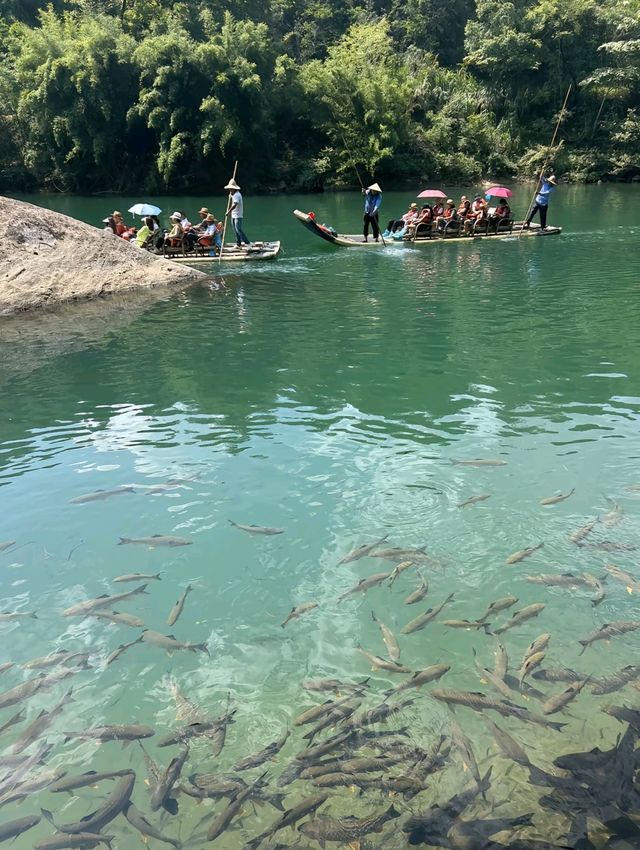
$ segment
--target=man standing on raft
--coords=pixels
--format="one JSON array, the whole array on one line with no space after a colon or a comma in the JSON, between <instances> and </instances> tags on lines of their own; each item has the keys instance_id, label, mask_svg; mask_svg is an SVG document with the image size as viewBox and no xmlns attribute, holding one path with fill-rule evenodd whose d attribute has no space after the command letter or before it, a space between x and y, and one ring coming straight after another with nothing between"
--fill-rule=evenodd
<instances>
[{"instance_id":1,"label":"man standing on raft","mask_svg":"<svg viewBox=\"0 0 640 850\"><path fill-rule=\"evenodd\" d=\"M233 177L224 188L230 192L228 211L230 215L233 228L236 238L236 244L239 249L243 244L250 248L251 244L243 228L243 198L239 186Z\"/></svg>"},{"instance_id":2,"label":"man standing on raft","mask_svg":"<svg viewBox=\"0 0 640 850\"><path fill-rule=\"evenodd\" d=\"M380 234L379 225L379 209L381 204L382 196L381 189L378 183L374 183L366 189L361 190L365 196L364 213L363 219L364 223L364 231L363 229L364 242L368 242L369 228L371 224L374 240L378 243Z\"/></svg>"},{"instance_id":3,"label":"man standing on raft","mask_svg":"<svg viewBox=\"0 0 640 850\"><path fill-rule=\"evenodd\" d=\"M524 227L529 228L531 222L536 213L539 212L540 218L541 229L545 230L546 226L548 207L550 195L557 184L556 177L552 175L546 178L541 173L540 178L541 184L536 195L534 204L530 211L524 224Z\"/></svg>"}]
</instances>

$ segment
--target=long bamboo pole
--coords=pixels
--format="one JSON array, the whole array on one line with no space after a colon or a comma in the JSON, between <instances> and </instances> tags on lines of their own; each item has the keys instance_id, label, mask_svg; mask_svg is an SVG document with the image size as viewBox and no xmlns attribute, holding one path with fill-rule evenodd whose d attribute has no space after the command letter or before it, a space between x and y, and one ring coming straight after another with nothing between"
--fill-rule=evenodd
<instances>
[{"instance_id":1,"label":"long bamboo pole","mask_svg":"<svg viewBox=\"0 0 640 850\"><path fill-rule=\"evenodd\" d=\"M229 193L227 207L225 214L222 238L222 243L219 255L219 264L221 264L225 241L227 225L231 204L232 195L231 191ZM236 159L235 163L233 173L231 180L235 180L238 165L238 161Z\"/></svg>"},{"instance_id":2,"label":"long bamboo pole","mask_svg":"<svg viewBox=\"0 0 640 850\"><path fill-rule=\"evenodd\" d=\"M362 191L365 192L365 188L359 172L357 168L355 160L351 153L351 151L347 144L344 134L340 127L340 133L343 141L344 147L350 159L359 182L361 186ZM386 247L386 243L381 229L379 227L379 234L382 241L384 247Z\"/></svg>"},{"instance_id":3,"label":"long bamboo pole","mask_svg":"<svg viewBox=\"0 0 640 850\"><path fill-rule=\"evenodd\" d=\"M560 125L564 116L568 100L572 87L572 83L570 83L566 93L562 108L555 127L551 142L547 151L546 157L538 178L535 189L530 202L525 220L527 220L532 209L546 170L549 160L551 151L554 147ZM522 226L517 237L520 238L523 229Z\"/></svg>"}]
</instances>

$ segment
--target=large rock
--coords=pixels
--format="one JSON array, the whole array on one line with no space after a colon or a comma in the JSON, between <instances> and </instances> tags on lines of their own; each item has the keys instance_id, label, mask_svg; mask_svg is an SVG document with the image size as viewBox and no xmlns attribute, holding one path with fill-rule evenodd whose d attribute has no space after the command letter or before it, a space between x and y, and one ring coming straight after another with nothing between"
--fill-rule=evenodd
<instances>
[{"instance_id":1,"label":"large rock","mask_svg":"<svg viewBox=\"0 0 640 850\"><path fill-rule=\"evenodd\" d=\"M206 274L155 256L132 245L111 233L105 232L65 215L23 202L0 196L0 315L77 299L85 299L135 288L187 283L204 279Z\"/></svg>"}]
</instances>

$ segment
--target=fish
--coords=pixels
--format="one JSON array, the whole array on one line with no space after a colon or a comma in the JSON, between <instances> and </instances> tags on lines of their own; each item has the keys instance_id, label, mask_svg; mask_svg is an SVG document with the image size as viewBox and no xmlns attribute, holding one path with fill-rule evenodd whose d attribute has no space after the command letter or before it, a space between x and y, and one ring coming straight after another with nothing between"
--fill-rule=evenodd
<instances>
[{"instance_id":1,"label":"fish","mask_svg":"<svg viewBox=\"0 0 640 850\"><path fill-rule=\"evenodd\" d=\"M141 741L137 741L142 752L147 776L146 782L148 793L152 794L157 791L163 772L160 767L148 754ZM160 806L171 815L176 815L178 811L178 803L174 795L170 796L166 796Z\"/></svg>"},{"instance_id":2,"label":"fish","mask_svg":"<svg viewBox=\"0 0 640 850\"><path fill-rule=\"evenodd\" d=\"M511 607L519 601L517 597L513 596L508 596L495 600L489 604L485 612L477 621L479 623L485 622L490 617L494 616L498 613Z\"/></svg>"},{"instance_id":3,"label":"fish","mask_svg":"<svg viewBox=\"0 0 640 850\"><path fill-rule=\"evenodd\" d=\"M52 667L61 665L71 661L76 661L79 666L83 667L92 653L86 652L74 652L63 650L39 657L26 662L20 666L24 669L46 669Z\"/></svg>"},{"instance_id":4,"label":"fish","mask_svg":"<svg viewBox=\"0 0 640 850\"><path fill-rule=\"evenodd\" d=\"M376 573L360 580L357 584L342 594L337 601L339 603L349 596L360 592L364 592L373 587L380 584L390 577L390 573Z\"/></svg>"},{"instance_id":5,"label":"fish","mask_svg":"<svg viewBox=\"0 0 640 850\"><path fill-rule=\"evenodd\" d=\"M451 669L449 664L436 664L415 672L406 680L394 688L384 692L386 696L390 696L412 688L418 688L433 681L437 681Z\"/></svg>"},{"instance_id":6,"label":"fish","mask_svg":"<svg viewBox=\"0 0 640 850\"><path fill-rule=\"evenodd\" d=\"M216 719L216 723L210 732L203 733L209 740L213 757L217 757L221 752L224 747L226 741L227 727L231 724L235 722L234 719L237 709L229 709L230 693L227 702L227 710L222 716Z\"/></svg>"},{"instance_id":7,"label":"fish","mask_svg":"<svg viewBox=\"0 0 640 850\"><path fill-rule=\"evenodd\" d=\"M383 640L387 649L388 655L391 661L398 663L400 656L400 649L396 638L392 631L376 616L372 609L372 619L380 628Z\"/></svg>"},{"instance_id":8,"label":"fish","mask_svg":"<svg viewBox=\"0 0 640 850\"><path fill-rule=\"evenodd\" d=\"M342 704L338 707L332 708L320 718L316 724L303 737L303 739L312 742L320 731L334 726L350 717L360 705L361 701L352 699Z\"/></svg>"},{"instance_id":9,"label":"fish","mask_svg":"<svg viewBox=\"0 0 640 850\"><path fill-rule=\"evenodd\" d=\"M37 815L29 815L0 824L0 842L3 842L11 838L15 838L37 825L41 821L41 817Z\"/></svg>"},{"instance_id":10,"label":"fish","mask_svg":"<svg viewBox=\"0 0 640 850\"><path fill-rule=\"evenodd\" d=\"M164 802L171 794L172 788L178 779L189 754L189 747L185 745L180 749L178 753L171 761L165 770L161 772L151 794L150 805L152 811L157 811L162 807Z\"/></svg>"},{"instance_id":11,"label":"fish","mask_svg":"<svg viewBox=\"0 0 640 850\"><path fill-rule=\"evenodd\" d=\"M289 785L300 777L301 773L305 770L305 763L302 761L297 759L293 759L277 779L276 783L278 787L284 787Z\"/></svg>"},{"instance_id":12,"label":"fish","mask_svg":"<svg viewBox=\"0 0 640 850\"><path fill-rule=\"evenodd\" d=\"M484 799L486 798L480 773L476 758L470 741L461 728L455 721L451 721L451 735L453 744L458 751L462 759L465 770L469 770Z\"/></svg>"},{"instance_id":13,"label":"fish","mask_svg":"<svg viewBox=\"0 0 640 850\"><path fill-rule=\"evenodd\" d=\"M521 687L526 676L542 663L547 654L543 651L527 654L523 661L518 674L518 682Z\"/></svg>"},{"instance_id":14,"label":"fish","mask_svg":"<svg viewBox=\"0 0 640 850\"><path fill-rule=\"evenodd\" d=\"M107 667L108 666L118 659L127 649L141 642L142 642L142 634L137 639L129 643L124 644L120 644L107 658L105 663Z\"/></svg>"},{"instance_id":15,"label":"fish","mask_svg":"<svg viewBox=\"0 0 640 850\"><path fill-rule=\"evenodd\" d=\"M234 527L253 535L276 535L284 533L284 529L269 527L264 527L252 524L248 525L237 523L229 519L230 524Z\"/></svg>"},{"instance_id":16,"label":"fish","mask_svg":"<svg viewBox=\"0 0 640 850\"><path fill-rule=\"evenodd\" d=\"M447 833L448 845L455 850L481 850L491 845L490 838L493 834L526 826L531 826L534 812L515 817L511 817L464 820L460 819L456 820Z\"/></svg>"},{"instance_id":17,"label":"fish","mask_svg":"<svg viewBox=\"0 0 640 850\"><path fill-rule=\"evenodd\" d=\"M547 506L554 505L563 501L567 499L575 492L575 488L572 488L568 493L555 495L550 497L544 498L539 502L540 505Z\"/></svg>"},{"instance_id":18,"label":"fish","mask_svg":"<svg viewBox=\"0 0 640 850\"><path fill-rule=\"evenodd\" d=\"M356 684L343 682L336 679L319 679L315 680L309 679L303 681L302 686L304 689L314 692L333 691L337 693L341 691L346 692L352 692L358 690L363 689L368 687L369 677Z\"/></svg>"},{"instance_id":19,"label":"fish","mask_svg":"<svg viewBox=\"0 0 640 850\"><path fill-rule=\"evenodd\" d=\"M495 740L500 750L504 756L521 765L527 765L531 763L526 752L520 744L510 735L502 729L489 718L484 719Z\"/></svg>"},{"instance_id":20,"label":"fish","mask_svg":"<svg viewBox=\"0 0 640 850\"><path fill-rule=\"evenodd\" d=\"M144 584L130 591L112 595L103 594L97 598L83 601L64 610L61 614L66 617L73 616L84 616L91 612L102 608L109 607L113 608L117 603L141 594L147 594L146 587L148 585Z\"/></svg>"},{"instance_id":21,"label":"fish","mask_svg":"<svg viewBox=\"0 0 640 850\"><path fill-rule=\"evenodd\" d=\"M385 701L372 709L362 712L359 714L354 714L345 721L342 727L343 729L356 730L371 725L387 721L389 718L394 717L403 709L413 704L415 701L411 699L399 704L392 705Z\"/></svg>"},{"instance_id":22,"label":"fish","mask_svg":"<svg viewBox=\"0 0 640 850\"><path fill-rule=\"evenodd\" d=\"M627 723L634 731L636 735L640 735L640 710L631 708L624 706L608 705L602 707L602 711L613 717L623 723Z\"/></svg>"},{"instance_id":23,"label":"fish","mask_svg":"<svg viewBox=\"0 0 640 850\"><path fill-rule=\"evenodd\" d=\"M356 561L368 555L388 540L388 534L373 543L362 545L352 550L338 562L338 566Z\"/></svg>"},{"instance_id":24,"label":"fish","mask_svg":"<svg viewBox=\"0 0 640 850\"><path fill-rule=\"evenodd\" d=\"M127 613L122 613L115 611L107 611L97 610L90 613L89 616L111 622L115 624L124 625L135 628L144 628L145 624L142 619L134 615Z\"/></svg>"},{"instance_id":25,"label":"fish","mask_svg":"<svg viewBox=\"0 0 640 850\"><path fill-rule=\"evenodd\" d=\"M70 792L83 787L91 787L104 780L118 778L135 773L130 769L124 769L120 770L98 772L94 770L88 771L80 775L66 776L51 785L48 790L53 793Z\"/></svg>"},{"instance_id":26,"label":"fish","mask_svg":"<svg viewBox=\"0 0 640 850\"><path fill-rule=\"evenodd\" d=\"M475 459L453 459L451 463L458 466L477 467L495 467L507 465L507 462L501 459L489 458Z\"/></svg>"},{"instance_id":27,"label":"fish","mask_svg":"<svg viewBox=\"0 0 640 850\"><path fill-rule=\"evenodd\" d=\"M146 629L142 632L141 639L142 641L166 650L169 653L179 650L186 650L194 652L200 651L209 655L209 651L206 642L196 644L179 641L174 635L164 635L154 630Z\"/></svg>"},{"instance_id":28,"label":"fish","mask_svg":"<svg viewBox=\"0 0 640 850\"><path fill-rule=\"evenodd\" d=\"M527 709L508 700L498 700L492 699L479 692L469 692L452 689L434 689L429 693L433 698L451 705L461 705L472 709L476 711L493 710L505 717L515 717L519 719L558 730L562 729L565 724L552 722L543 717L540 717Z\"/></svg>"},{"instance_id":29,"label":"fish","mask_svg":"<svg viewBox=\"0 0 640 850\"><path fill-rule=\"evenodd\" d=\"M458 620L452 619L450 620L445 620L441 621L441 625L451 628L462 629L484 629L486 634L491 634L488 624L477 621L471 621L467 619L460 619Z\"/></svg>"},{"instance_id":30,"label":"fish","mask_svg":"<svg viewBox=\"0 0 640 850\"><path fill-rule=\"evenodd\" d=\"M21 619L29 618L34 619L38 619L35 611L31 612L12 612L6 611L4 612L0 612L0 623L11 622Z\"/></svg>"},{"instance_id":31,"label":"fish","mask_svg":"<svg viewBox=\"0 0 640 850\"><path fill-rule=\"evenodd\" d=\"M587 579L587 586L594 590L595 594L591 601L593 606L596 607L605 599L605 591L602 582L605 578L599 579L591 574L585 573L583 578Z\"/></svg>"},{"instance_id":32,"label":"fish","mask_svg":"<svg viewBox=\"0 0 640 850\"><path fill-rule=\"evenodd\" d=\"M508 657L507 652L503 644L499 641L497 641L495 653L495 657L494 672L500 679L504 680L508 670Z\"/></svg>"},{"instance_id":33,"label":"fish","mask_svg":"<svg viewBox=\"0 0 640 850\"><path fill-rule=\"evenodd\" d=\"M561 693L551 696L543 703L542 708L543 714L547 715L555 713L561 710L579 694L590 679L590 676L578 682L574 682L568 685Z\"/></svg>"},{"instance_id":34,"label":"fish","mask_svg":"<svg viewBox=\"0 0 640 850\"><path fill-rule=\"evenodd\" d=\"M599 521L599 517L597 517L575 530L569 537L570 541L577 544L581 544L581 541L591 533Z\"/></svg>"},{"instance_id":35,"label":"fish","mask_svg":"<svg viewBox=\"0 0 640 850\"><path fill-rule=\"evenodd\" d=\"M371 553L371 557L387 560L392 562L399 563L406 561L410 561L413 563L423 563L427 561L427 557L426 550L422 548L404 548L394 547Z\"/></svg>"},{"instance_id":36,"label":"fish","mask_svg":"<svg viewBox=\"0 0 640 850\"><path fill-rule=\"evenodd\" d=\"M623 688L626 684L636 681L640 678L640 665L628 665L620 670L608 676L597 678L591 676L591 692L597 695L601 695L614 692Z\"/></svg>"},{"instance_id":37,"label":"fish","mask_svg":"<svg viewBox=\"0 0 640 850\"><path fill-rule=\"evenodd\" d=\"M12 706L29 698L42 689L45 681L45 676L41 674L20 684L0 694L0 709Z\"/></svg>"},{"instance_id":38,"label":"fish","mask_svg":"<svg viewBox=\"0 0 640 850\"><path fill-rule=\"evenodd\" d=\"M95 726L85 730L77 731L65 732L65 743L73 739L107 741L118 741L129 742L151 737L155 734L155 730L150 726L142 724L115 724L113 725Z\"/></svg>"},{"instance_id":39,"label":"fish","mask_svg":"<svg viewBox=\"0 0 640 850\"><path fill-rule=\"evenodd\" d=\"M637 546L633 544L618 543L610 540L605 540L590 544L585 544L584 549L592 551L619 552L631 552L637 550Z\"/></svg>"},{"instance_id":40,"label":"fish","mask_svg":"<svg viewBox=\"0 0 640 850\"><path fill-rule=\"evenodd\" d=\"M188 584L184 591L172 608L167 619L167 623L169 626L173 626L180 616L183 610L186 599L192 589L192 585Z\"/></svg>"},{"instance_id":41,"label":"fish","mask_svg":"<svg viewBox=\"0 0 640 850\"><path fill-rule=\"evenodd\" d=\"M628 593L631 594L634 592L640 592L640 582L628 572L612 564L605 565L605 570L614 578L624 584Z\"/></svg>"},{"instance_id":42,"label":"fish","mask_svg":"<svg viewBox=\"0 0 640 850\"><path fill-rule=\"evenodd\" d=\"M477 504L490 498L490 494L479 494L477 495L472 495L462 502L457 504L457 508L463 508Z\"/></svg>"},{"instance_id":43,"label":"fish","mask_svg":"<svg viewBox=\"0 0 640 850\"><path fill-rule=\"evenodd\" d=\"M161 581L161 574L165 571L160 571L154 574L140 573L133 573L123 574L111 580L115 583L133 582L146 581L153 581L151 580Z\"/></svg>"},{"instance_id":44,"label":"fish","mask_svg":"<svg viewBox=\"0 0 640 850\"><path fill-rule=\"evenodd\" d=\"M342 732L323 742L315 746L310 746L296 754L295 758L301 761L315 761L324 755L338 749L350 739L352 732Z\"/></svg>"},{"instance_id":45,"label":"fish","mask_svg":"<svg viewBox=\"0 0 640 850\"><path fill-rule=\"evenodd\" d=\"M4 541L0 542L0 553L6 551L16 544L16 540L11 540L9 541Z\"/></svg>"},{"instance_id":46,"label":"fish","mask_svg":"<svg viewBox=\"0 0 640 850\"><path fill-rule=\"evenodd\" d=\"M145 545L150 548L165 547L176 547L192 545L193 541L182 537L167 535L155 534L151 536L137 538L119 537L118 545L126 545L130 544L141 545Z\"/></svg>"},{"instance_id":47,"label":"fish","mask_svg":"<svg viewBox=\"0 0 640 850\"><path fill-rule=\"evenodd\" d=\"M97 833L105 826L121 813L129 802L135 782L135 773L131 772L120 778L112 792L98 809L78 822L66 824L55 824L51 813L43 809L41 811L44 817L51 822L59 832L68 833L78 833L82 832Z\"/></svg>"},{"instance_id":48,"label":"fish","mask_svg":"<svg viewBox=\"0 0 640 850\"><path fill-rule=\"evenodd\" d=\"M62 833L56 834L33 845L33 850L67 850L67 848L81 848L81 850L90 850L102 843L111 849L111 844L115 838L115 835L106 835L99 833L80 832L73 834Z\"/></svg>"},{"instance_id":49,"label":"fish","mask_svg":"<svg viewBox=\"0 0 640 850\"><path fill-rule=\"evenodd\" d=\"M303 818L314 813L325 803L329 796L327 793L318 793L305 798L301 802L290 808L285 810L279 818L263 833L248 843L247 846L253 850L259 846L263 841L272 836L282 829L293 825Z\"/></svg>"},{"instance_id":50,"label":"fish","mask_svg":"<svg viewBox=\"0 0 640 850\"><path fill-rule=\"evenodd\" d=\"M113 496L122 494L135 492L134 487L130 486L124 485L113 489L103 490L102 489L88 493L80 495L70 500L70 504L83 504L98 501L102 501Z\"/></svg>"},{"instance_id":51,"label":"fish","mask_svg":"<svg viewBox=\"0 0 640 850\"><path fill-rule=\"evenodd\" d=\"M532 674L534 679L546 682L574 682L579 681L584 678L583 674L577 672L567 667L559 666L558 667L544 668L536 671Z\"/></svg>"},{"instance_id":52,"label":"fish","mask_svg":"<svg viewBox=\"0 0 640 850\"><path fill-rule=\"evenodd\" d=\"M11 781L11 786L0 797L0 806L14 802L19 802L40 791L46 788L65 774L64 770L58 768L54 768L28 774L27 778L21 781L16 781L15 776Z\"/></svg>"},{"instance_id":53,"label":"fish","mask_svg":"<svg viewBox=\"0 0 640 850\"><path fill-rule=\"evenodd\" d=\"M284 629L289 622L300 617L304 614L318 607L318 603L314 602L307 602L293 607L281 625Z\"/></svg>"},{"instance_id":54,"label":"fish","mask_svg":"<svg viewBox=\"0 0 640 850\"><path fill-rule=\"evenodd\" d=\"M518 626L527 621L538 616L543 611L546 606L542 603L534 603L524 608L517 612L505 623L500 627L493 630L493 634L497 635L503 633L508 630Z\"/></svg>"},{"instance_id":55,"label":"fish","mask_svg":"<svg viewBox=\"0 0 640 850\"><path fill-rule=\"evenodd\" d=\"M43 709L23 731L7 752L14 754L20 754L33 743L38 740L59 714L61 714L65 706L74 701L71 696L72 690L70 689L60 702L48 711Z\"/></svg>"},{"instance_id":56,"label":"fish","mask_svg":"<svg viewBox=\"0 0 640 850\"><path fill-rule=\"evenodd\" d=\"M543 542L531 547L527 547L521 550L516 551L507 557L505 563L510 565L521 561L530 556L544 546Z\"/></svg>"},{"instance_id":57,"label":"fish","mask_svg":"<svg viewBox=\"0 0 640 850\"><path fill-rule=\"evenodd\" d=\"M123 810L124 816L128 822L144 836L171 845L177 849L181 847L180 842L176 839L171 838L164 835L152 825L144 815L135 807L133 803L129 802Z\"/></svg>"},{"instance_id":58,"label":"fish","mask_svg":"<svg viewBox=\"0 0 640 850\"><path fill-rule=\"evenodd\" d=\"M12 668L14 666L15 662L8 661L1 664L0 665L0 675Z\"/></svg>"},{"instance_id":59,"label":"fish","mask_svg":"<svg viewBox=\"0 0 640 850\"><path fill-rule=\"evenodd\" d=\"M420 601L427 595L428 589L428 582L424 578L420 572L416 568L416 571L421 581L421 585L404 599L404 604L411 605L409 604L414 604Z\"/></svg>"},{"instance_id":60,"label":"fish","mask_svg":"<svg viewBox=\"0 0 640 850\"><path fill-rule=\"evenodd\" d=\"M183 744L196 737L202 736L206 736L208 732L217 727L217 720L210 722L195 722L182 727L161 737L156 741L156 745L160 748L177 744Z\"/></svg>"},{"instance_id":61,"label":"fish","mask_svg":"<svg viewBox=\"0 0 640 850\"><path fill-rule=\"evenodd\" d=\"M474 663L480 675L481 682L486 682L490 684L509 701L514 697L514 693L512 689L505 680L506 673L502 676L482 666L477 659L477 655L475 649L473 649Z\"/></svg>"},{"instance_id":62,"label":"fish","mask_svg":"<svg viewBox=\"0 0 640 850\"><path fill-rule=\"evenodd\" d=\"M359 819L351 816L345 818L335 819L327 817L317 817L300 825L297 829L307 837L315 839L323 849L328 841L334 841L346 844L351 843L372 832L380 832L387 822L400 817L400 813L392 805L380 815L367 817Z\"/></svg>"},{"instance_id":63,"label":"fish","mask_svg":"<svg viewBox=\"0 0 640 850\"><path fill-rule=\"evenodd\" d=\"M25 718L24 709L22 709L2 724L0 726L0 735L2 734L14 725L23 722Z\"/></svg>"},{"instance_id":64,"label":"fish","mask_svg":"<svg viewBox=\"0 0 640 850\"><path fill-rule=\"evenodd\" d=\"M340 707L348 702L352 697L351 693L339 700L328 700L321 704L312 707L296 717L293 721L293 725L298 726L310 723L322 717L326 714Z\"/></svg>"},{"instance_id":65,"label":"fish","mask_svg":"<svg viewBox=\"0 0 640 850\"><path fill-rule=\"evenodd\" d=\"M233 767L234 770L241 771L253 768L261 765L265 762L273 759L280 751L288 739L290 733L287 729L284 734L277 740L269 744L263 749L236 762Z\"/></svg>"},{"instance_id":66,"label":"fish","mask_svg":"<svg viewBox=\"0 0 640 850\"><path fill-rule=\"evenodd\" d=\"M445 606L453 600L455 594L451 593L440 605L429 609L425 612L412 620L404 626L401 630L403 634L410 634L422 629L430 622L438 616Z\"/></svg>"},{"instance_id":67,"label":"fish","mask_svg":"<svg viewBox=\"0 0 640 850\"><path fill-rule=\"evenodd\" d=\"M609 640L610 638L618 636L640 629L640 620L635 620L627 621L621 620L605 624L591 633L586 638L579 641L582 647L581 654L585 651L588 646L597 641L602 640Z\"/></svg>"},{"instance_id":68,"label":"fish","mask_svg":"<svg viewBox=\"0 0 640 850\"><path fill-rule=\"evenodd\" d=\"M531 642L524 654L522 664L524 665L529 658L534 655L545 650L550 642L551 636L549 633L543 633Z\"/></svg>"},{"instance_id":69,"label":"fish","mask_svg":"<svg viewBox=\"0 0 640 850\"><path fill-rule=\"evenodd\" d=\"M527 576L526 579L529 583L539 584L550 587L574 587L592 584L592 577L588 578L568 572L560 574L543 574L531 576Z\"/></svg>"},{"instance_id":70,"label":"fish","mask_svg":"<svg viewBox=\"0 0 640 850\"><path fill-rule=\"evenodd\" d=\"M617 526L624 518L624 509L617 503L613 500L605 496L607 502L612 506L612 509L603 516L602 521L605 527L609 528Z\"/></svg>"},{"instance_id":71,"label":"fish","mask_svg":"<svg viewBox=\"0 0 640 850\"><path fill-rule=\"evenodd\" d=\"M372 655L367 652L360 646L356 644L356 649L364 655L371 664L372 669L380 669L395 673L408 673L412 672L409 668L393 661L384 659L379 656Z\"/></svg>"},{"instance_id":72,"label":"fish","mask_svg":"<svg viewBox=\"0 0 640 850\"><path fill-rule=\"evenodd\" d=\"M396 579L400 574L413 566L413 567L417 566L413 560L405 560L396 564L396 565L389 575L389 587L393 587L392 586Z\"/></svg>"}]
</instances>

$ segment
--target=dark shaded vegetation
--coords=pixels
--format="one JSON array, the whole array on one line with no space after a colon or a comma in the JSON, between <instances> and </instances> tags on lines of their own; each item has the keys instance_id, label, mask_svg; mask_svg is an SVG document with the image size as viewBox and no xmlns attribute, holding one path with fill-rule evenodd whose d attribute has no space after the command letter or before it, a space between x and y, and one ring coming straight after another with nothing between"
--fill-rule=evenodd
<instances>
[{"instance_id":1,"label":"dark shaded vegetation","mask_svg":"<svg viewBox=\"0 0 640 850\"><path fill-rule=\"evenodd\" d=\"M61 191L90 192L136 190L173 191L220 186L239 159L243 185L254 190L320 189L355 181L355 172L399 185L405 181L470 181L508 175L530 176L548 157L561 175L571 180L632 179L640 174L640 0L452 0L445 4L427 0L381 2L373 0L233 0L224 4L193 0L0 0L0 186L10 190L44 188ZM569 84L568 108L555 149L547 147Z\"/></svg>"}]
</instances>

